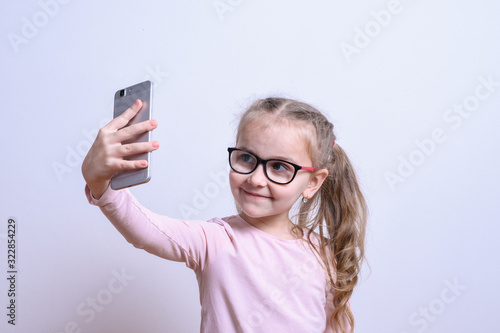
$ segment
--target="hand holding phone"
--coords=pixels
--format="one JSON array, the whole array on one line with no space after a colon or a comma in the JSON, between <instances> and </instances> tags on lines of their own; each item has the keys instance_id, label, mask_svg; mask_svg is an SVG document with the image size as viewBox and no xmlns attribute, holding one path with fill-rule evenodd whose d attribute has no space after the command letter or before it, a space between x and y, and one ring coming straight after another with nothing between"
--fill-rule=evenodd
<instances>
[{"instance_id":1,"label":"hand holding phone","mask_svg":"<svg viewBox=\"0 0 500 333\"><path fill-rule=\"evenodd\" d=\"M120 116L139 98L142 102L142 106L138 113L134 116L124 128L146 121L151 120L152 110L152 81L145 81L135 85L119 90L115 93L114 100L114 119ZM148 182L151 178L151 171L150 167L151 159L151 152L139 152L135 154L124 156L124 160L143 160L147 161L147 167L142 169L126 170L121 170L115 173L111 180L111 188L116 190L141 184ZM142 143L151 141L151 131L147 131L136 135L127 140L122 142L123 145L134 143Z\"/></svg>"},{"instance_id":2,"label":"hand holding phone","mask_svg":"<svg viewBox=\"0 0 500 333\"><path fill-rule=\"evenodd\" d=\"M127 156L137 156L154 151L159 148L158 142L135 142L129 143L131 139L153 130L158 126L156 120L148 120L133 124L129 124L143 108L144 104L141 99L133 101L128 109L99 130L97 137L82 163L82 174L91 191L95 198L99 199L110 184L112 176L119 171L128 170L138 170L146 168L149 165L147 159L131 159Z\"/></svg>"}]
</instances>

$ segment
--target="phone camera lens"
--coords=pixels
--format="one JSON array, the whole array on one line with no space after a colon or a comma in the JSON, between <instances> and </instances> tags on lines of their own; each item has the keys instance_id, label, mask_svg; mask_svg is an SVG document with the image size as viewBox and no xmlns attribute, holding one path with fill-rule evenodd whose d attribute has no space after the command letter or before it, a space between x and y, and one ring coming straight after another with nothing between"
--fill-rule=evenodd
<instances>
[{"instance_id":1,"label":"phone camera lens","mask_svg":"<svg viewBox=\"0 0 500 333\"><path fill-rule=\"evenodd\" d=\"M125 89L121 89L123 90L120 90L120 97L126 96L125 95Z\"/></svg>"}]
</instances>

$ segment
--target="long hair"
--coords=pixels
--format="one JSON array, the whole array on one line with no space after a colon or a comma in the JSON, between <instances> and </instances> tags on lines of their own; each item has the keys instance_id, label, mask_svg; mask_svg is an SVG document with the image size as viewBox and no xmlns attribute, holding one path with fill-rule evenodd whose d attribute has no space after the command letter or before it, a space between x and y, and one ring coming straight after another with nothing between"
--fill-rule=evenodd
<instances>
[{"instance_id":1,"label":"long hair","mask_svg":"<svg viewBox=\"0 0 500 333\"><path fill-rule=\"evenodd\" d=\"M314 167L328 170L328 176L313 197L300 203L297 221L293 231L300 235L305 235L310 246L318 255L327 271L330 285L334 292L333 304L334 309L329 321L333 330L341 333L354 332L354 317L349 305L349 300L358 281L358 277L364 257L364 244L367 214L367 205L360 189L354 169L345 152L336 142L333 126L321 112L305 103L286 98L271 97L255 101L242 115L238 129L238 135L251 123L255 121L266 127L276 121L285 121L299 130L299 134L304 139Z\"/></svg>"}]
</instances>

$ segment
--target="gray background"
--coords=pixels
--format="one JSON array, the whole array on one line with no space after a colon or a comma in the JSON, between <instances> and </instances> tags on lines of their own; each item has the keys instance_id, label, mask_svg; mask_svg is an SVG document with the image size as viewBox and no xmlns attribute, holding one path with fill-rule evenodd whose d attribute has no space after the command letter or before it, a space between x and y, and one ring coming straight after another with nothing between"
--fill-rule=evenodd
<instances>
[{"instance_id":1,"label":"gray background","mask_svg":"<svg viewBox=\"0 0 500 333\"><path fill-rule=\"evenodd\" d=\"M226 147L233 144L237 116L254 98L279 94L307 101L326 113L335 125L339 144L348 152L358 172L371 212L367 237L367 262L352 301L358 332L499 332L499 201L500 167L498 130L500 101L499 4L495 1L325 1L206 0L202 1L110 1L102 2L33 0L4 3L0 31L2 174L0 181L0 276L7 275L7 221L10 216L17 221L17 326L7 324L7 279L0 279L1 332L198 332L200 311L195 275L182 264L164 261L130 246L96 208L85 203L80 165L98 129L111 118L114 91L145 79L155 82L154 113L159 125L153 136L162 146L153 156L152 182L132 190L142 203L155 212L181 218L202 219L233 214L235 210L227 182Z\"/></svg>"}]
</instances>

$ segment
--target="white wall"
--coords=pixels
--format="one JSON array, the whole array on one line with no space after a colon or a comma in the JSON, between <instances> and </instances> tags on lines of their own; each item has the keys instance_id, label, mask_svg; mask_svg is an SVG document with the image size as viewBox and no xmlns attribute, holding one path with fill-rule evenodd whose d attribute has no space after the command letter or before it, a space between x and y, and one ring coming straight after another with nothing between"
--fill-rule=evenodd
<instances>
[{"instance_id":1,"label":"white wall","mask_svg":"<svg viewBox=\"0 0 500 333\"><path fill-rule=\"evenodd\" d=\"M266 1L262 0L148 1L80 1L35 0L3 3L0 23L1 109L2 155L0 189L0 332L198 332L200 318L197 286L194 274L182 264L167 262L130 246L95 207L87 205L79 166L98 128L111 117L114 91L148 78L155 82L154 113L160 125L154 133L162 148L153 154L153 180L132 191L149 209L172 216L202 219L234 213L233 202L226 183L215 176L227 172L225 148L233 143L236 116L252 99L277 93L305 100L327 113L336 126L338 141L352 157L371 208L368 235L368 265L352 302L360 332L499 332L499 226L500 144L499 126L500 89L499 4L494 1L412 1L408 0L360 1ZM8 297L7 249L9 217L16 221L16 297ZM10 299L16 302L16 326L6 323ZM199 192L211 195L204 201Z\"/></svg>"}]
</instances>

